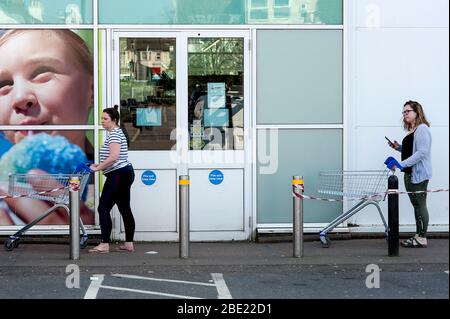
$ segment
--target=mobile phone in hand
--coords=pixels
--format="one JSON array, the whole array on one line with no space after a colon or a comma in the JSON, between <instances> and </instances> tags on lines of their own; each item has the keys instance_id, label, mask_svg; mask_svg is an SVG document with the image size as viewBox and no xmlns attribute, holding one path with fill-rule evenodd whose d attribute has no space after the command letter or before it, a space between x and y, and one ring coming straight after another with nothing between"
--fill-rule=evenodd
<instances>
[{"instance_id":1,"label":"mobile phone in hand","mask_svg":"<svg viewBox=\"0 0 450 319\"><path fill-rule=\"evenodd\" d=\"M389 143L393 145L394 144L390 139L385 136L385 138Z\"/></svg>"}]
</instances>

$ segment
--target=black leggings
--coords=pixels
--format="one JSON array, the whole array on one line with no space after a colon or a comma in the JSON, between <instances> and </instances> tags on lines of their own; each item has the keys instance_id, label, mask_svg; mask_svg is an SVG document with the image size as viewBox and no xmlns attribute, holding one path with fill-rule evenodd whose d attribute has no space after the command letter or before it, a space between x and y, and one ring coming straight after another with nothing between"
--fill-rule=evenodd
<instances>
[{"instance_id":1,"label":"black leggings","mask_svg":"<svg viewBox=\"0 0 450 319\"><path fill-rule=\"evenodd\" d=\"M130 204L130 189L135 177L133 166L129 165L105 174L106 179L100 199L98 208L101 230L101 239L102 243L109 243L112 229L112 224L110 212L114 205L117 204L119 211L122 216L125 228L126 242L132 242L133 240L135 229L135 223Z\"/></svg>"}]
</instances>

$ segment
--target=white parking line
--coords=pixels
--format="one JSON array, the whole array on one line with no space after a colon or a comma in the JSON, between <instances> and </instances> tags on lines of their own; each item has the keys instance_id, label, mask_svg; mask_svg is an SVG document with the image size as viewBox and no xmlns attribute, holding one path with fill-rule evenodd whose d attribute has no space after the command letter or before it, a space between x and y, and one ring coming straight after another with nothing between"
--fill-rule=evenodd
<instances>
[{"instance_id":1,"label":"white parking line","mask_svg":"<svg viewBox=\"0 0 450 319\"><path fill-rule=\"evenodd\" d=\"M96 274L91 277L91 282L89 287L88 288L84 297L84 299L96 299L100 286L101 288L101 283L102 283L104 279L104 275L102 274Z\"/></svg>"},{"instance_id":2,"label":"white parking line","mask_svg":"<svg viewBox=\"0 0 450 319\"><path fill-rule=\"evenodd\" d=\"M169 282L176 283L188 284L206 286L216 286L215 284L198 282L187 281L175 280L157 278L147 277L137 276L133 275L119 274L112 274L113 277L125 278L136 279L148 280L155 281Z\"/></svg>"},{"instance_id":3,"label":"white parking line","mask_svg":"<svg viewBox=\"0 0 450 319\"><path fill-rule=\"evenodd\" d=\"M232 299L231 293L230 292L227 286L223 277L223 274L219 273L211 273L212 278L215 283L218 293L218 299Z\"/></svg>"},{"instance_id":4,"label":"white parking line","mask_svg":"<svg viewBox=\"0 0 450 319\"><path fill-rule=\"evenodd\" d=\"M172 294L170 294L159 292L150 291L133 289L126 288L120 287L105 286L101 286L101 288L115 290L132 292L146 294L158 295L167 297L171 297L185 299L203 299L203 298L188 296Z\"/></svg>"},{"instance_id":5,"label":"white parking line","mask_svg":"<svg viewBox=\"0 0 450 319\"><path fill-rule=\"evenodd\" d=\"M233 299L230 292L221 273L211 273L212 278L214 283L207 283L188 281L165 279L149 277L121 274L112 274L113 277L122 278L154 281L175 283L215 287L218 292L218 299ZM91 282L83 299L96 299L100 288L114 290L138 293L156 295L167 297L186 299L202 299L204 298L159 292L127 288L102 285L104 278L104 274L96 274L91 277Z\"/></svg>"}]
</instances>

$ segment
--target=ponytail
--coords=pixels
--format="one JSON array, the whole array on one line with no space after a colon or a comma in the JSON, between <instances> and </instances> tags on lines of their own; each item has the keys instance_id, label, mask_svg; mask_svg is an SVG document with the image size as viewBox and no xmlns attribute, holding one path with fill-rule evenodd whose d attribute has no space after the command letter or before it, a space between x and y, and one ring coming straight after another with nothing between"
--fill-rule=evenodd
<instances>
[{"instance_id":1,"label":"ponytail","mask_svg":"<svg viewBox=\"0 0 450 319\"><path fill-rule=\"evenodd\" d=\"M117 123L121 129L123 133L126 138L128 148L130 145L130 141L128 133L123 123L118 119L118 123ZM114 109L118 112L116 113L119 114L118 111L119 107L118 105L114 105Z\"/></svg>"}]
</instances>

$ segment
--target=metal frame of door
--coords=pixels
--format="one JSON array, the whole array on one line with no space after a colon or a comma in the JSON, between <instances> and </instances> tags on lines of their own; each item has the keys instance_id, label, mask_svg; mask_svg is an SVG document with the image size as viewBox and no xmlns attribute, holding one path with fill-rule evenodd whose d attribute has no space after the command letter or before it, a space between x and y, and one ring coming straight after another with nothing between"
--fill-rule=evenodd
<instances>
[{"instance_id":1,"label":"metal frame of door","mask_svg":"<svg viewBox=\"0 0 450 319\"><path fill-rule=\"evenodd\" d=\"M177 176L189 173L189 169L204 169L229 168L244 169L244 186L243 231L227 231L191 232L191 240L195 241L212 240L243 240L250 239L252 228L252 200L251 191L252 173L251 106L251 98L250 81L251 77L250 62L250 32L237 30L212 30L204 31L182 30L157 31L153 30L113 30L108 41L112 41L109 45L113 51L110 64L112 77L111 94L111 101L115 104L120 104L119 50L120 38L171 38L176 40L176 115L176 149L168 151L130 151L130 159L133 163L135 169L167 169L176 170ZM188 116L188 39L196 37L242 38L244 42L244 150L215 151L189 151ZM178 240L178 217L177 220L177 232L168 234L160 233L153 234L149 233L145 240L156 240L169 241ZM120 214L115 206L113 210L114 230L113 236L116 240L123 237ZM178 199L178 186L177 189L177 215L179 214Z\"/></svg>"}]
</instances>

